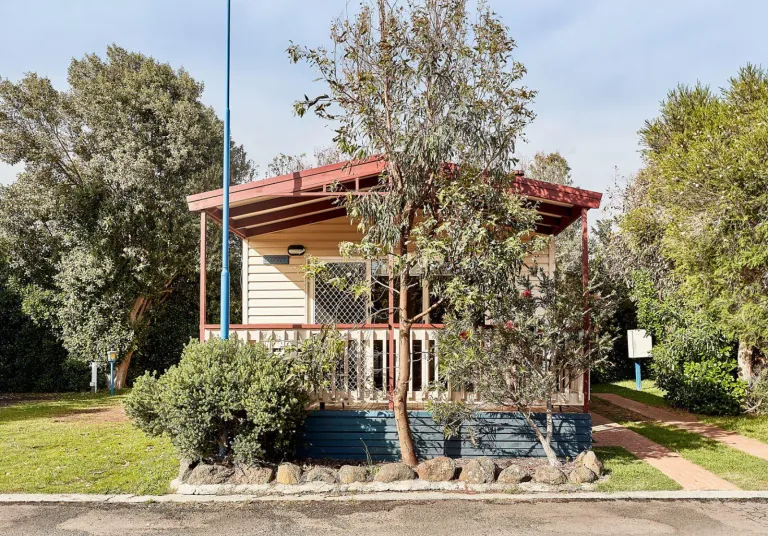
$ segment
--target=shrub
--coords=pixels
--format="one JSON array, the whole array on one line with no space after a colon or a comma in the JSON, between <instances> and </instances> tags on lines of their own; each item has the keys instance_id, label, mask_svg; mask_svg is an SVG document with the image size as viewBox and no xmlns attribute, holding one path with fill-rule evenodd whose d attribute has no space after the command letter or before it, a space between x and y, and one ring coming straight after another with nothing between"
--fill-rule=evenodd
<instances>
[{"instance_id":1,"label":"shrub","mask_svg":"<svg viewBox=\"0 0 768 536\"><path fill-rule=\"evenodd\" d=\"M664 342L654 347L652 366L656 374L656 384L667 392L665 397L671 405L697 413L713 415L731 415L740 413L745 393L746 384L737 379L737 363L734 353L734 346L716 330L704 323L694 323L684 328L679 328L670 333Z\"/></svg>"},{"instance_id":2,"label":"shrub","mask_svg":"<svg viewBox=\"0 0 768 536\"><path fill-rule=\"evenodd\" d=\"M745 383L733 377L736 366L736 362L707 360L705 361L684 363L682 373L674 375L662 383L657 382L662 388L667 389L666 399L674 406L688 409L693 412L711 415L732 415L740 413L745 392Z\"/></svg>"},{"instance_id":3,"label":"shrub","mask_svg":"<svg viewBox=\"0 0 768 536\"><path fill-rule=\"evenodd\" d=\"M293 452L299 426L304 422L310 390L324 386L343 347L343 342L335 332L323 332L320 337L300 346L272 353L265 345L215 339L202 344L193 339L185 348L180 363L171 367L159 378L148 373L136 380L134 388L126 401L126 411L138 427L152 435L167 434L183 458L253 463L264 460L279 460Z\"/></svg>"}]
</instances>

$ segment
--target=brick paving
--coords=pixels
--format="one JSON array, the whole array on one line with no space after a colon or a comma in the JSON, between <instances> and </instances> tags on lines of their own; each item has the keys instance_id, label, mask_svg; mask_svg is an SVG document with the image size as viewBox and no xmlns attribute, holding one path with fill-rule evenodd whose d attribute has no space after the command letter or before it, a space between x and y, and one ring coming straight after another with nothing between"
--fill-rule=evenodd
<instances>
[{"instance_id":1,"label":"brick paving","mask_svg":"<svg viewBox=\"0 0 768 536\"><path fill-rule=\"evenodd\" d=\"M731 431L724 430L715 426L700 422L695 415L682 411L676 411L650 406L615 394L603 393L591 395L600 398L610 403L632 411L650 419L670 425L698 434L754 456L768 461L768 444L762 442L755 439L746 437Z\"/></svg>"},{"instance_id":2,"label":"brick paving","mask_svg":"<svg viewBox=\"0 0 768 536\"><path fill-rule=\"evenodd\" d=\"M687 460L675 452L659 444L596 413L592 413L593 425L593 441L595 446L615 446L622 447L649 464L680 484L684 490L738 490L738 487L701 467Z\"/></svg>"}]
</instances>

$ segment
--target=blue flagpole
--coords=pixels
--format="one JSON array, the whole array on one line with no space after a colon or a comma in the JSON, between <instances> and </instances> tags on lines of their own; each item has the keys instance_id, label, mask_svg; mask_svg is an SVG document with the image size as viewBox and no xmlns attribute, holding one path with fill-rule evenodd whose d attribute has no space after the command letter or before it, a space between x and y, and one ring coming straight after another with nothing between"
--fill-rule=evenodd
<instances>
[{"instance_id":1,"label":"blue flagpole","mask_svg":"<svg viewBox=\"0 0 768 536\"><path fill-rule=\"evenodd\" d=\"M222 218L222 260L221 283L221 317L220 321L221 329L220 335L222 339L229 339L229 317L230 307L229 300L230 296L229 287L230 286L228 249L229 227L229 195L230 173L230 106L229 102L230 90L230 20L231 0L227 0L226 49L226 92L225 103L223 163L223 195Z\"/></svg>"}]
</instances>

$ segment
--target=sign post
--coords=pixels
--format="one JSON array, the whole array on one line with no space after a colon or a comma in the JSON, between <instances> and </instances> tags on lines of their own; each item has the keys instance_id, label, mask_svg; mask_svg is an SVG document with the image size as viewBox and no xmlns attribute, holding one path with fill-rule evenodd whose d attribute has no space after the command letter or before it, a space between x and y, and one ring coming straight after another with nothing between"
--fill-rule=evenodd
<instances>
[{"instance_id":1,"label":"sign post","mask_svg":"<svg viewBox=\"0 0 768 536\"><path fill-rule=\"evenodd\" d=\"M90 385L95 393L97 392L98 382L98 362L94 360L91 364L91 380Z\"/></svg>"},{"instance_id":2,"label":"sign post","mask_svg":"<svg viewBox=\"0 0 768 536\"><path fill-rule=\"evenodd\" d=\"M108 361L110 365L110 396L114 396L114 366L116 359L116 351L112 350L107 352Z\"/></svg>"},{"instance_id":3,"label":"sign post","mask_svg":"<svg viewBox=\"0 0 768 536\"><path fill-rule=\"evenodd\" d=\"M652 338L645 330L639 329L627 330L628 350L629 358L634 360L635 364L635 368L636 390L642 390L641 375L641 368L640 359L650 358L652 353Z\"/></svg>"}]
</instances>

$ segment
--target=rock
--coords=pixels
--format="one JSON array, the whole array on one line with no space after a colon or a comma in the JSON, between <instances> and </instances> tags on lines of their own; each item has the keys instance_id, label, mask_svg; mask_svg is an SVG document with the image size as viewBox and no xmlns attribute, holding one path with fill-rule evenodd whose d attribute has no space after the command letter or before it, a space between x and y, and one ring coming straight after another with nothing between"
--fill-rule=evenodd
<instances>
[{"instance_id":1,"label":"rock","mask_svg":"<svg viewBox=\"0 0 768 536\"><path fill-rule=\"evenodd\" d=\"M349 484L357 482L366 482L368 478L368 472L367 468L362 466L344 465L339 471L338 477L340 484Z\"/></svg>"},{"instance_id":2,"label":"rock","mask_svg":"<svg viewBox=\"0 0 768 536\"><path fill-rule=\"evenodd\" d=\"M454 478L456 471L456 465L453 459L446 457L437 457L423 462L416 467L416 472L421 480L436 482L437 481L449 481Z\"/></svg>"},{"instance_id":3,"label":"rock","mask_svg":"<svg viewBox=\"0 0 768 536\"><path fill-rule=\"evenodd\" d=\"M417 474L406 464L398 462L382 465L379 469L374 478L374 482L388 483L405 480L414 480Z\"/></svg>"},{"instance_id":4,"label":"rock","mask_svg":"<svg viewBox=\"0 0 768 536\"><path fill-rule=\"evenodd\" d=\"M243 484L256 485L267 484L273 480L274 476L274 469L270 467L253 466L243 465L237 465L234 474L230 481L234 484Z\"/></svg>"},{"instance_id":5,"label":"rock","mask_svg":"<svg viewBox=\"0 0 768 536\"><path fill-rule=\"evenodd\" d=\"M599 461L597 457L593 451L585 451L580 453L576 459L576 467L583 466L591 470L598 477L602 475L603 469L603 464Z\"/></svg>"},{"instance_id":6,"label":"rock","mask_svg":"<svg viewBox=\"0 0 768 536\"><path fill-rule=\"evenodd\" d=\"M518 484L518 483L531 480L531 475L527 470L516 465L511 465L502 470L498 477L497 482L504 484Z\"/></svg>"},{"instance_id":7,"label":"rock","mask_svg":"<svg viewBox=\"0 0 768 536\"><path fill-rule=\"evenodd\" d=\"M476 484L493 483L496 475L496 467L494 462L490 459L486 457L480 457L469 461L462 469L459 480L472 484Z\"/></svg>"},{"instance_id":8,"label":"rock","mask_svg":"<svg viewBox=\"0 0 768 536\"><path fill-rule=\"evenodd\" d=\"M570 473L568 478L571 483L578 484L594 482L598 478L596 474L591 470L585 466L581 465L583 466L578 466Z\"/></svg>"},{"instance_id":9,"label":"rock","mask_svg":"<svg viewBox=\"0 0 768 536\"><path fill-rule=\"evenodd\" d=\"M567 476L558 468L547 465L543 465L537 468L533 476L533 481L540 483L552 485L557 485L567 483Z\"/></svg>"},{"instance_id":10,"label":"rock","mask_svg":"<svg viewBox=\"0 0 768 536\"><path fill-rule=\"evenodd\" d=\"M337 478L336 471L331 468L327 467L314 467L307 473L306 478L306 482L322 482L330 484L336 484Z\"/></svg>"},{"instance_id":11,"label":"rock","mask_svg":"<svg viewBox=\"0 0 768 536\"><path fill-rule=\"evenodd\" d=\"M302 471L299 466L291 463L285 463L278 466L276 482L283 484L298 484L301 479Z\"/></svg>"},{"instance_id":12,"label":"rock","mask_svg":"<svg viewBox=\"0 0 768 536\"><path fill-rule=\"evenodd\" d=\"M198 464L189 474L186 481L187 484L196 485L224 484L234 473L234 468L221 465Z\"/></svg>"},{"instance_id":13,"label":"rock","mask_svg":"<svg viewBox=\"0 0 768 536\"><path fill-rule=\"evenodd\" d=\"M179 471L178 478L181 482L185 482L188 477L197 464L197 462L183 457L180 461L180 467Z\"/></svg>"}]
</instances>

